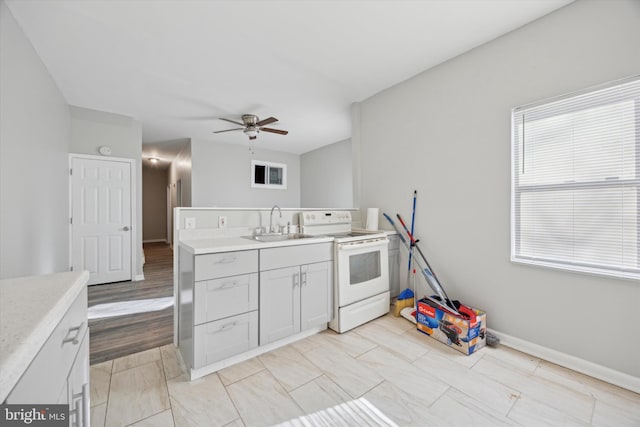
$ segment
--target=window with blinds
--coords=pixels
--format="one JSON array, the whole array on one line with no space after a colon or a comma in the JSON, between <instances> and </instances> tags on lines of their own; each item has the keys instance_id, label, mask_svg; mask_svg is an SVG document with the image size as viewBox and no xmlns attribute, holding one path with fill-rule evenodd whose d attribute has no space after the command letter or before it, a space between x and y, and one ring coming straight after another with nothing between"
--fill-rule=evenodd
<instances>
[{"instance_id":1,"label":"window with blinds","mask_svg":"<svg viewBox=\"0 0 640 427\"><path fill-rule=\"evenodd\" d=\"M640 76L605 86L514 109L512 115L512 210L511 257L512 261L629 278L640 278L640 212Z\"/></svg>"}]
</instances>

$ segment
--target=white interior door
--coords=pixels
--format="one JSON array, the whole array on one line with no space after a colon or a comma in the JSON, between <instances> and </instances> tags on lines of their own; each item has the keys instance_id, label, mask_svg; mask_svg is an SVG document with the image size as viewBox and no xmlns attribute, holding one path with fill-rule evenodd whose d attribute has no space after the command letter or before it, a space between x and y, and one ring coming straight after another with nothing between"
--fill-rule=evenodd
<instances>
[{"instance_id":1,"label":"white interior door","mask_svg":"<svg viewBox=\"0 0 640 427\"><path fill-rule=\"evenodd\" d=\"M72 218L71 228L72 266L74 270L88 270L90 274L89 284L97 284L132 280L132 244L131 163L125 161L82 158L72 158L71 192Z\"/></svg>"}]
</instances>

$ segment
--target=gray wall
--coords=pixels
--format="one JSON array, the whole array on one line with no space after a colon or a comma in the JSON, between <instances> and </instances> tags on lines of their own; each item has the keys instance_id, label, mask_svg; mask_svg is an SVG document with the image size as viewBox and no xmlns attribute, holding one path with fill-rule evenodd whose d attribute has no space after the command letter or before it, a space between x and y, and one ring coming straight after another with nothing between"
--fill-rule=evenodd
<instances>
[{"instance_id":1,"label":"gray wall","mask_svg":"<svg viewBox=\"0 0 640 427\"><path fill-rule=\"evenodd\" d=\"M301 206L305 208L354 208L352 169L352 147L351 140L345 140L302 154L300 158L301 182Z\"/></svg>"},{"instance_id":2,"label":"gray wall","mask_svg":"<svg viewBox=\"0 0 640 427\"><path fill-rule=\"evenodd\" d=\"M145 163L142 168L142 187L143 241L149 241L158 240L167 241L167 196L168 174L168 168L162 168L155 166L147 166Z\"/></svg>"},{"instance_id":3,"label":"gray wall","mask_svg":"<svg viewBox=\"0 0 640 427\"><path fill-rule=\"evenodd\" d=\"M277 203L280 207L300 207L300 156L295 154L260 149L257 142L254 156L250 152L247 145L239 145L216 143L209 141L191 139L192 163L192 205L200 207L269 207ZM286 190L276 189L262 189L252 188L250 184L251 159L287 164L288 185Z\"/></svg>"},{"instance_id":4,"label":"gray wall","mask_svg":"<svg viewBox=\"0 0 640 427\"><path fill-rule=\"evenodd\" d=\"M112 157L135 159L136 189L137 194L136 205L136 211L137 221L135 225L135 241L138 248L137 257L136 275L141 276L143 272L142 267L142 172L141 160L142 150L142 130L140 122L129 117L95 110L71 106L71 134L70 153L99 155L98 148L102 146L109 146L112 150Z\"/></svg>"},{"instance_id":5,"label":"gray wall","mask_svg":"<svg viewBox=\"0 0 640 427\"><path fill-rule=\"evenodd\" d=\"M69 218L68 195L68 154L70 134L70 115L67 103L44 65L20 28L4 2L0 2L0 278L5 278L65 271L69 269L68 222Z\"/></svg>"},{"instance_id":6,"label":"gray wall","mask_svg":"<svg viewBox=\"0 0 640 427\"><path fill-rule=\"evenodd\" d=\"M489 327L518 338L596 363L635 376L640 376L640 341L636 339L637 311L640 306L640 285L636 282L510 263L510 111L513 107L632 75L640 72L640 1L623 1L578 1L513 32L436 67L364 101L360 106L361 122L353 124L360 132L361 206L380 206L384 212L410 214L412 190L418 189L416 233L430 262L451 296L487 310ZM420 126L408 125L410 118L420 117Z\"/></svg>"}]
</instances>

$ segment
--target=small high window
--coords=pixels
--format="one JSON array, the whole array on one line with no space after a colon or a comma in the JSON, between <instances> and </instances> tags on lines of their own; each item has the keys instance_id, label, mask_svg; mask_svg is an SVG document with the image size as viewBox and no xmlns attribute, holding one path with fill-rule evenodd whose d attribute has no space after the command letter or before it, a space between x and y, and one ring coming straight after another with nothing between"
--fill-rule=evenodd
<instances>
[{"instance_id":1,"label":"small high window","mask_svg":"<svg viewBox=\"0 0 640 427\"><path fill-rule=\"evenodd\" d=\"M287 189L287 169L286 164L275 163L257 160L252 160L251 165L251 186L254 188Z\"/></svg>"}]
</instances>

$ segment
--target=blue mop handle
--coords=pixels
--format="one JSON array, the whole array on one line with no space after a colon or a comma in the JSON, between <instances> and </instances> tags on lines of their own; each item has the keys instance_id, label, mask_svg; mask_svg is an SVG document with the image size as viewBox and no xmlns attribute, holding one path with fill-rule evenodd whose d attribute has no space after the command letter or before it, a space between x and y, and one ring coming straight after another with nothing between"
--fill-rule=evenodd
<instances>
[{"instance_id":1,"label":"blue mop handle","mask_svg":"<svg viewBox=\"0 0 640 427\"><path fill-rule=\"evenodd\" d=\"M415 218L416 204L417 194L417 190L414 190L413 203L412 214L411 227L410 232L411 230L411 235L414 235ZM409 251L408 262L408 269L409 273L411 272L412 262L413 251L411 250Z\"/></svg>"},{"instance_id":2,"label":"blue mop handle","mask_svg":"<svg viewBox=\"0 0 640 427\"><path fill-rule=\"evenodd\" d=\"M390 216L389 216L385 213L383 213L383 215L388 221L392 226L397 233L397 234L401 241L405 244L407 244L407 243L399 229L395 223Z\"/></svg>"}]
</instances>

